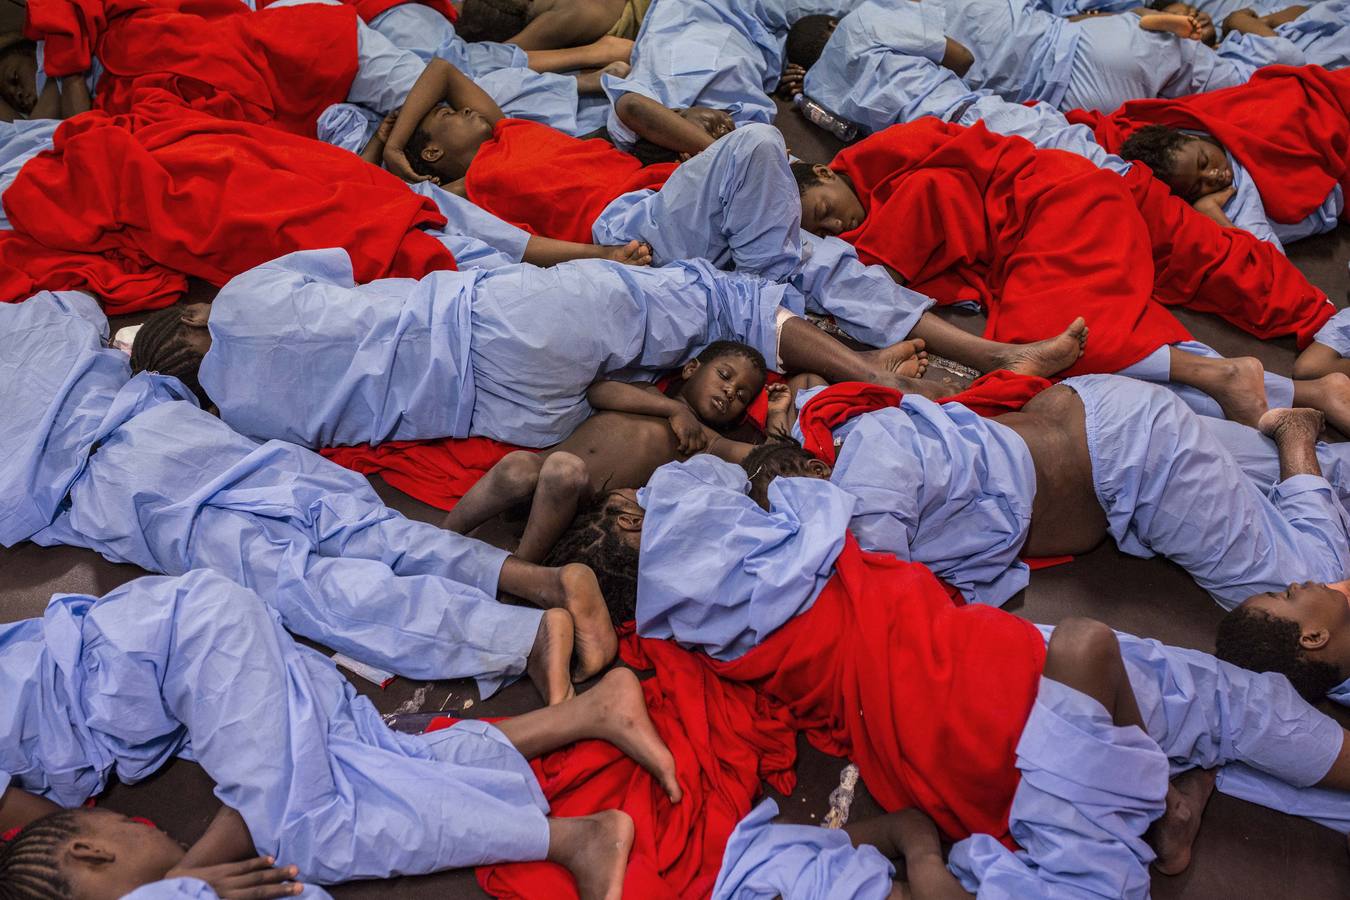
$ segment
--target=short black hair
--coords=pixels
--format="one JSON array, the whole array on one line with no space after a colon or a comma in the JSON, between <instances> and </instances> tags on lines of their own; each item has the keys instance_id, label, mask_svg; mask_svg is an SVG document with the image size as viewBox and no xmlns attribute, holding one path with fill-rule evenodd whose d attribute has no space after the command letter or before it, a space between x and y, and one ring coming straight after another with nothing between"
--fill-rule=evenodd
<instances>
[{"instance_id":1,"label":"short black hair","mask_svg":"<svg viewBox=\"0 0 1350 900\"><path fill-rule=\"evenodd\" d=\"M1142 127L1127 138L1120 147L1118 155L1125 160L1142 162L1150 168L1156 177L1164 181L1169 181L1175 173L1174 154L1192 138L1185 133L1170 127L1156 124Z\"/></svg>"},{"instance_id":2,"label":"short black hair","mask_svg":"<svg viewBox=\"0 0 1350 900\"><path fill-rule=\"evenodd\" d=\"M36 42L25 38L11 44L0 51L0 63L12 56L19 55L27 55L36 57L36 52L37 46Z\"/></svg>"},{"instance_id":3,"label":"short black hair","mask_svg":"<svg viewBox=\"0 0 1350 900\"><path fill-rule=\"evenodd\" d=\"M749 345L741 342L726 340L719 340L711 343L701 350L695 358L700 364L710 363L720 358L734 356L742 358L749 362L759 375L763 377L767 375L767 367L765 359L761 352Z\"/></svg>"},{"instance_id":4,"label":"short black hair","mask_svg":"<svg viewBox=\"0 0 1350 900\"><path fill-rule=\"evenodd\" d=\"M816 63L821 55L825 46L839 22L834 16L823 14L804 16L792 24L789 30L786 43L785 56L788 63L798 65L807 70Z\"/></svg>"},{"instance_id":5,"label":"short black hair","mask_svg":"<svg viewBox=\"0 0 1350 900\"><path fill-rule=\"evenodd\" d=\"M819 174L815 172L815 163L803 162L799 161L791 164L790 168L795 180L800 194L804 194L807 189L824 183Z\"/></svg>"},{"instance_id":6,"label":"short black hair","mask_svg":"<svg viewBox=\"0 0 1350 900\"><path fill-rule=\"evenodd\" d=\"M428 177L437 176L441 174L433 163L427 161L421 156L431 139L430 133L418 125L409 137L405 145L404 152L411 169L417 174Z\"/></svg>"},{"instance_id":7,"label":"short black hair","mask_svg":"<svg viewBox=\"0 0 1350 900\"><path fill-rule=\"evenodd\" d=\"M763 508L768 509L767 490L772 481L779 476L796 477L806 473L806 465L817 458L795 441L786 437L775 437L752 450L741 462L750 483L750 497Z\"/></svg>"},{"instance_id":8,"label":"short black hair","mask_svg":"<svg viewBox=\"0 0 1350 900\"><path fill-rule=\"evenodd\" d=\"M528 22L528 0L464 0L455 25L456 34L467 41L483 41L506 42L520 32Z\"/></svg>"},{"instance_id":9,"label":"short black hair","mask_svg":"<svg viewBox=\"0 0 1350 900\"><path fill-rule=\"evenodd\" d=\"M1301 627L1296 621L1272 615L1263 610L1238 607L1230 612L1221 620L1216 637L1216 655L1219 659L1256 672L1273 672L1285 675L1299 694L1311 702L1319 701L1344 680L1336 665L1309 657L1300 644Z\"/></svg>"},{"instance_id":10,"label":"short black hair","mask_svg":"<svg viewBox=\"0 0 1350 900\"><path fill-rule=\"evenodd\" d=\"M205 355L193 347L187 340L187 330L192 327L183 320L184 308L179 305L158 311L150 316L135 335L130 356L130 362L133 373L145 371L172 376L181 381L199 400L203 408L209 407L212 402L200 384L199 370Z\"/></svg>"},{"instance_id":11,"label":"short black hair","mask_svg":"<svg viewBox=\"0 0 1350 900\"><path fill-rule=\"evenodd\" d=\"M543 566L556 567L571 563L581 563L590 567L595 574L613 621L616 625L635 619L639 552L619 537L617 530L618 509L613 502L613 492L597 496L591 504L581 509L573 522L544 560Z\"/></svg>"},{"instance_id":12,"label":"short black hair","mask_svg":"<svg viewBox=\"0 0 1350 900\"><path fill-rule=\"evenodd\" d=\"M30 823L11 840L0 844L0 900L63 900L72 896L72 888L62 870L60 852L64 844L82 832L81 810L60 810Z\"/></svg>"}]
</instances>

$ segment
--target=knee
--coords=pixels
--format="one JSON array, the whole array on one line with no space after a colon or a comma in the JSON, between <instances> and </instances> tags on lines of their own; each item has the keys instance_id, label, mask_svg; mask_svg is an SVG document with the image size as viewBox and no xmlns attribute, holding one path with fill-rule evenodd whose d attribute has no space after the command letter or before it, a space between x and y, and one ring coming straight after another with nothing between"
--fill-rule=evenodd
<instances>
[{"instance_id":1,"label":"knee","mask_svg":"<svg viewBox=\"0 0 1350 900\"><path fill-rule=\"evenodd\" d=\"M495 467L496 474L504 486L514 494L527 495L535 490L541 476L541 462L538 454L527 451L513 451L502 458Z\"/></svg>"},{"instance_id":2,"label":"knee","mask_svg":"<svg viewBox=\"0 0 1350 900\"><path fill-rule=\"evenodd\" d=\"M1076 662L1097 663L1119 654L1119 642L1113 630L1100 621L1084 617L1071 617L1062 621L1055 629L1048 644L1047 657L1052 657L1058 663L1072 663Z\"/></svg>"},{"instance_id":3,"label":"knee","mask_svg":"<svg viewBox=\"0 0 1350 900\"><path fill-rule=\"evenodd\" d=\"M538 472L538 489L553 494L565 494L573 496L579 496L590 488L589 472L584 462L574 454L563 452L557 452L547 456Z\"/></svg>"}]
</instances>

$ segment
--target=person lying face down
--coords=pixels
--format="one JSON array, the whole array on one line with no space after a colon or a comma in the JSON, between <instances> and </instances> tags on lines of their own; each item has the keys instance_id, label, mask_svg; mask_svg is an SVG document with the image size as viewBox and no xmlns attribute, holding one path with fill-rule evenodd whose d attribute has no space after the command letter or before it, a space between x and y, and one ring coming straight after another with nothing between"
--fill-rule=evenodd
<instances>
[{"instance_id":1,"label":"person lying face down","mask_svg":"<svg viewBox=\"0 0 1350 900\"><path fill-rule=\"evenodd\" d=\"M1284 678L1242 670L1205 654L1115 633L1100 623L1074 618L1054 628L1030 625L1002 611L979 605L956 606L931 575L881 554L863 554L845 536L855 499L819 479L781 478L768 488L768 510L750 500L744 471L702 455L661 469L639 496L625 490L609 494L563 539L575 558L591 560L601 574L616 620L632 613L643 636L668 638L713 657L721 677L749 681L861 765L863 779L888 810L916 804L935 817L949 839L959 839L948 865L965 890L1010 897L1035 896L1041 882L1075 886L1086 894L1146 898L1150 861L1169 874L1183 870L1214 776L1201 770L1242 760L1298 788L1316 784L1342 791L1350 784L1350 752L1344 729L1303 701ZM997 795L999 765L1015 766L1021 777L1009 784L1011 834L1024 851L1012 855L993 830L967 838L967 800ZM1008 740L1009 760L975 774L950 775L961 727L975 728L974 747L989 748ZM985 706L1021 710L1010 686L1033 674L1028 712L995 724ZM922 746L931 728L943 731L942 752L926 754ZM955 722L944 712L958 701L979 724ZM897 779L911 791L937 791L941 799L891 794ZM980 671L995 679L977 689L966 681ZM917 728L892 727L896 715ZM1170 772L1186 773L1169 785Z\"/></svg>"},{"instance_id":2,"label":"person lying face down","mask_svg":"<svg viewBox=\"0 0 1350 900\"><path fill-rule=\"evenodd\" d=\"M212 572L196 571L178 578L139 578L101 598L57 594L42 618L0 626L0 678L9 711L0 758L0 824L24 828L0 853L0 885L28 887L19 897L111 899L165 877L209 875L209 868L264 853L252 872L270 896L292 896L298 879L323 883L428 872L495 861L553 860L573 871L582 897L616 897L634 835L627 815L614 809L582 818L553 818L527 759L585 738L607 740L650 770L674 803L682 798L671 754L653 728L637 678L629 671L610 672L594 687L561 703L493 724L469 719L427 736L396 733L323 654L295 643L257 594ZM54 806L76 807L101 791L113 774L129 783L140 781L180 754L202 765L227 809L188 853L161 833L99 809L60 812L30 821ZM251 896L247 869L229 897Z\"/></svg>"}]
</instances>

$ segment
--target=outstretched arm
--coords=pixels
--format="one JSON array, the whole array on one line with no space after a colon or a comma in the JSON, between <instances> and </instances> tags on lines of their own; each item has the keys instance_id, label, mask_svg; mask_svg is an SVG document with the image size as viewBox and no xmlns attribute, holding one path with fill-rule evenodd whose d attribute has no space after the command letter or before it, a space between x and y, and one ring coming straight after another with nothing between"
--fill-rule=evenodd
<instances>
[{"instance_id":1,"label":"outstretched arm","mask_svg":"<svg viewBox=\"0 0 1350 900\"><path fill-rule=\"evenodd\" d=\"M708 147L719 137L731 131L735 125L726 113L712 110L690 110L682 114L666 107L649 97L631 92L623 95L615 105L616 115L638 135L659 146L690 156L695 155Z\"/></svg>"},{"instance_id":2,"label":"outstretched arm","mask_svg":"<svg viewBox=\"0 0 1350 900\"><path fill-rule=\"evenodd\" d=\"M611 36L605 36L587 45L553 50L528 50L526 54L528 68L541 73L564 72L581 69L597 69L618 61L628 62L631 56L634 41Z\"/></svg>"},{"instance_id":3,"label":"outstretched arm","mask_svg":"<svg viewBox=\"0 0 1350 900\"><path fill-rule=\"evenodd\" d=\"M522 261L540 267L548 267L574 259L606 259L630 265L647 266L651 264L651 247L635 240L621 246L611 246L576 243L531 235L526 246Z\"/></svg>"},{"instance_id":4,"label":"outstretched arm","mask_svg":"<svg viewBox=\"0 0 1350 900\"><path fill-rule=\"evenodd\" d=\"M470 108L477 111L494 126L505 116L492 98L467 76L446 60L436 58L431 60L409 93L398 115L385 147L384 160L387 167L406 181L422 181L428 178L413 172L405 153L406 142L418 128L423 118L443 100L456 109Z\"/></svg>"}]
</instances>

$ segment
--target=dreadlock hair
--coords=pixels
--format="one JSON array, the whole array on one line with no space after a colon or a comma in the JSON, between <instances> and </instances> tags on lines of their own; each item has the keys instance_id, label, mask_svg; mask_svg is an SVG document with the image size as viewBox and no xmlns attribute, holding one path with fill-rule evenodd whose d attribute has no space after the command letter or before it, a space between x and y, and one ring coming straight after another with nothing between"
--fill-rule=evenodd
<instances>
[{"instance_id":1,"label":"dreadlock hair","mask_svg":"<svg viewBox=\"0 0 1350 900\"><path fill-rule=\"evenodd\" d=\"M72 897L72 889L61 868L60 851L64 844L81 833L82 810L61 810L34 821L26 827L11 841L0 844L0 900L61 900Z\"/></svg>"},{"instance_id":2,"label":"dreadlock hair","mask_svg":"<svg viewBox=\"0 0 1350 900\"><path fill-rule=\"evenodd\" d=\"M199 383L199 369L204 356L187 342L187 330L192 327L183 321L183 307L171 307L155 313L144 323L134 338L130 361L133 374L145 371L176 377L197 397L203 408L209 407L212 402Z\"/></svg>"},{"instance_id":3,"label":"dreadlock hair","mask_svg":"<svg viewBox=\"0 0 1350 900\"><path fill-rule=\"evenodd\" d=\"M750 345L736 341L724 340L719 340L711 343L700 351L695 358L701 364L706 364L725 357L739 357L749 362L752 367L763 379L767 374L767 367L765 359L761 352Z\"/></svg>"},{"instance_id":4,"label":"dreadlock hair","mask_svg":"<svg viewBox=\"0 0 1350 900\"><path fill-rule=\"evenodd\" d=\"M618 509L613 502L613 493L599 495L589 506L583 508L543 562L543 566L556 567L571 563L584 563L594 571L614 623L621 624L635 619L639 552L621 539L617 532Z\"/></svg>"},{"instance_id":5,"label":"dreadlock hair","mask_svg":"<svg viewBox=\"0 0 1350 900\"><path fill-rule=\"evenodd\" d=\"M838 24L838 20L833 16L822 14L804 16L792 24L788 33L785 51L786 62L799 65L804 69L810 69L819 59L825 46Z\"/></svg>"},{"instance_id":6,"label":"dreadlock hair","mask_svg":"<svg viewBox=\"0 0 1350 900\"><path fill-rule=\"evenodd\" d=\"M815 164L806 162L793 162L790 167L800 194L804 194L809 188L822 184L822 179L814 170Z\"/></svg>"},{"instance_id":7,"label":"dreadlock hair","mask_svg":"<svg viewBox=\"0 0 1350 900\"><path fill-rule=\"evenodd\" d=\"M1272 615L1263 610L1238 607L1229 612L1220 622L1216 637L1216 655L1219 659L1256 672L1274 672L1285 675L1299 694L1312 703L1321 700L1344 679L1336 665L1309 657L1300 644L1301 627L1296 621Z\"/></svg>"},{"instance_id":8,"label":"dreadlock hair","mask_svg":"<svg viewBox=\"0 0 1350 900\"><path fill-rule=\"evenodd\" d=\"M1192 138L1176 129L1161 125L1147 125L1134 132L1122 144L1119 150L1120 157L1128 161L1139 161L1148 166L1158 179L1168 182L1174 175L1174 154Z\"/></svg>"},{"instance_id":9,"label":"dreadlock hair","mask_svg":"<svg viewBox=\"0 0 1350 900\"><path fill-rule=\"evenodd\" d=\"M528 21L527 12L528 0L464 0L455 27L456 33L466 41L482 41L507 42L523 29Z\"/></svg>"},{"instance_id":10,"label":"dreadlock hair","mask_svg":"<svg viewBox=\"0 0 1350 900\"><path fill-rule=\"evenodd\" d=\"M769 507L767 495L769 486L776 477L798 477L810 475L807 465L817 459L796 441L786 437L774 437L752 450L741 462L750 483L750 498L767 511Z\"/></svg>"}]
</instances>

